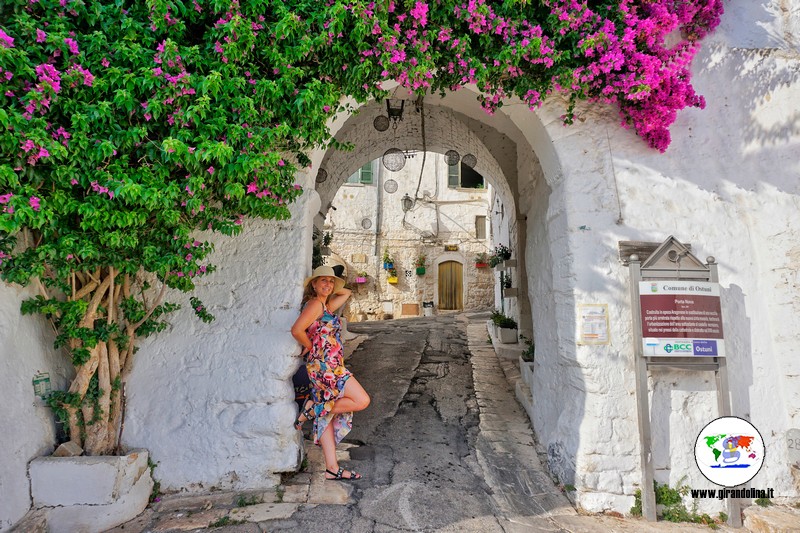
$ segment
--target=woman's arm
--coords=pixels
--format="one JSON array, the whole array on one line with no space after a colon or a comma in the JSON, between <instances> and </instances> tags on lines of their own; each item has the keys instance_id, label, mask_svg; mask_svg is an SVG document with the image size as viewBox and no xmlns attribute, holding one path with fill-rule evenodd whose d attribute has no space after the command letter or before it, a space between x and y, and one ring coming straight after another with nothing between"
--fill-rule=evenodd
<instances>
[{"instance_id":1,"label":"woman's arm","mask_svg":"<svg viewBox=\"0 0 800 533\"><path fill-rule=\"evenodd\" d=\"M336 293L330 296L328 303L328 308L330 312L334 312L338 309L343 306L352 293L350 289L343 288Z\"/></svg>"},{"instance_id":2,"label":"woman's arm","mask_svg":"<svg viewBox=\"0 0 800 533\"><path fill-rule=\"evenodd\" d=\"M291 334L303 348L303 353L310 351L313 345L306 332L307 328L322 315L323 309L322 303L317 300L311 300L306 304L298 318L291 328Z\"/></svg>"}]
</instances>

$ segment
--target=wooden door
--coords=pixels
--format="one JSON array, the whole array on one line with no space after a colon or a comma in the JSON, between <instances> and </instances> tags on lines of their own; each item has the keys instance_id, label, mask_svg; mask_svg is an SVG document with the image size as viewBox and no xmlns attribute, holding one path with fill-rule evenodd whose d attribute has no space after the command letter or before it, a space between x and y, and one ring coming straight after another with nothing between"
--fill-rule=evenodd
<instances>
[{"instance_id":1,"label":"wooden door","mask_svg":"<svg viewBox=\"0 0 800 533\"><path fill-rule=\"evenodd\" d=\"M447 261L439 264L438 269L438 289L439 309L446 310L461 310L463 307L463 265L455 261Z\"/></svg>"}]
</instances>

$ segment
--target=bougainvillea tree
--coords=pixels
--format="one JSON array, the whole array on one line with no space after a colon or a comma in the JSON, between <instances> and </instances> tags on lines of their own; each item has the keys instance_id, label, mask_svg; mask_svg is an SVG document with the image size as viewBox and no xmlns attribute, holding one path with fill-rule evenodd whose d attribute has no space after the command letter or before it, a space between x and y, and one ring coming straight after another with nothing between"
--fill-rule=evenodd
<instances>
[{"instance_id":1,"label":"bougainvillea tree","mask_svg":"<svg viewBox=\"0 0 800 533\"><path fill-rule=\"evenodd\" d=\"M296 170L309 164L308 150L333 143L325 124L336 113L349 112L341 103L348 96L360 101L387 96L380 83L393 79L418 96L475 84L486 112L494 112L513 96L535 109L553 94L566 98L565 121L570 122L577 102L585 100L618 106L623 125L632 127L651 147L664 151L670 142L668 128L681 108L705 104L691 87L689 66L701 38L718 24L722 0L433 0L429 1L251 0L20 0L0 3L0 273L5 281L39 287L39 296L23 303L23 312L48 316L56 331L56 348L63 348L75 365L76 375L69 389L55 393L49 402L68 422L71 437L92 454L112 453L117 444L122 383L134 357L136 338L163 329L163 316L177 307L163 300L168 288L191 292L198 277L209 272L210 242L196 240L209 231L237 235L245 217L276 219L288 217L288 206L302 191L293 181ZM212 320L201 302L191 299L194 310L202 320Z\"/></svg>"}]
</instances>

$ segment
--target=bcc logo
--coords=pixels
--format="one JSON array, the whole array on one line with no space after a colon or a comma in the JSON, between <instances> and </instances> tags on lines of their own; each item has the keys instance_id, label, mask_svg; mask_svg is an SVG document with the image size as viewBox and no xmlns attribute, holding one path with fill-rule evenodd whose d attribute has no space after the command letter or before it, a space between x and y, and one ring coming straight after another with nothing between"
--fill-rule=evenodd
<instances>
[{"instance_id":1,"label":"bcc logo","mask_svg":"<svg viewBox=\"0 0 800 533\"><path fill-rule=\"evenodd\" d=\"M669 344L669 343L664 346L665 353L672 353L673 351L678 352L685 352L689 353L692 352L692 343L683 343Z\"/></svg>"}]
</instances>

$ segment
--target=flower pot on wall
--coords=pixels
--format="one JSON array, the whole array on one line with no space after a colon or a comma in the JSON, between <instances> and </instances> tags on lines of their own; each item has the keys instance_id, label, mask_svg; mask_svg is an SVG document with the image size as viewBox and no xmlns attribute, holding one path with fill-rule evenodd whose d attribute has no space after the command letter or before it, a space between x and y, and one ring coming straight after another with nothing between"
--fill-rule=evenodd
<instances>
[{"instance_id":1,"label":"flower pot on wall","mask_svg":"<svg viewBox=\"0 0 800 533\"><path fill-rule=\"evenodd\" d=\"M476 262L475 264L476 268L486 268L488 267L488 263L484 263Z\"/></svg>"},{"instance_id":2,"label":"flower pot on wall","mask_svg":"<svg viewBox=\"0 0 800 533\"><path fill-rule=\"evenodd\" d=\"M518 332L517 328L507 328L499 327L498 329L500 342L505 344L514 343L518 343L517 332Z\"/></svg>"},{"instance_id":3,"label":"flower pot on wall","mask_svg":"<svg viewBox=\"0 0 800 533\"><path fill-rule=\"evenodd\" d=\"M398 282L398 277L396 276L390 276L387 278L387 282L391 284L397 284Z\"/></svg>"},{"instance_id":4,"label":"flower pot on wall","mask_svg":"<svg viewBox=\"0 0 800 533\"><path fill-rule=\"evenodd\" d=\"M355 278L355 283L359 284L363 284L367 282L367 278L365 277L360 277L360 276Z\"/></svg>"},{"instance_id":5,"label":"flower pot on wall","mask_svg":"<svg viewBox=\"0 0 800 533\"><path fill-rule=\"evenodd\" d=\"M424 275L426 272L426 271L425 267L416 267L416 274L420 276Z\"/></svg>"},{"instance_id":6,"label":"flower pot on wall","mask_svg":"<svg viewBox=\"0 0 800 533\"><path fill-rule=\"evenodd\" d=\"M393 262L384 262L383 265L384 270L389 270L393 268L394 267Z\"/></svg>"}]
</instances>

